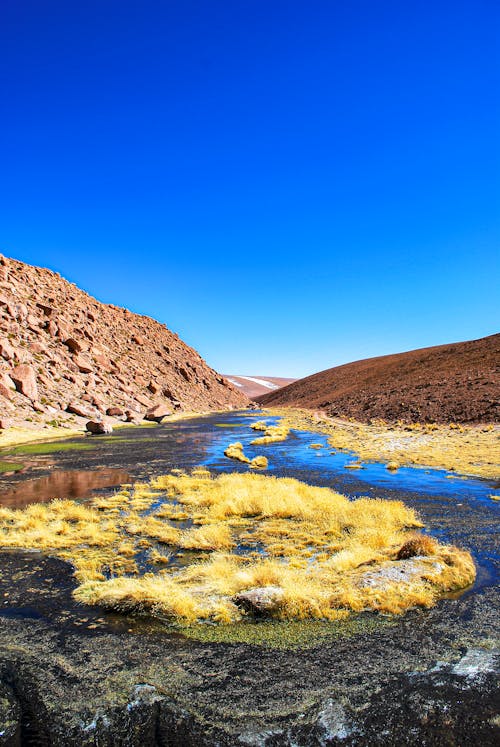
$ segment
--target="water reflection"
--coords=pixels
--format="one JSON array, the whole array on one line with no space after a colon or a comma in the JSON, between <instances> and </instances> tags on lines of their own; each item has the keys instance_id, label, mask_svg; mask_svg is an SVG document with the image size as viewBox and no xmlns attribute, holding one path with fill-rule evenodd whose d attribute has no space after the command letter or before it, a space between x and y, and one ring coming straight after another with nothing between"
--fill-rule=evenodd
<instances>
[{"instance_id":1,"label":"water reflection","mask_svg":"<svg viewBox=\"0 0 500 747\"><path fill-rule=\"evenodd\" d=\"M104 468L96 471L80 470L72 470L68 471L56 470L48 476L23 481L15 487L0 493L0 505L16 508L20 508L34 502L42 502L58 498L65 499L83 498L87 496L94 490L120 485L129 482L129 472L119 469Z\"/></svg>"}]
</instances>

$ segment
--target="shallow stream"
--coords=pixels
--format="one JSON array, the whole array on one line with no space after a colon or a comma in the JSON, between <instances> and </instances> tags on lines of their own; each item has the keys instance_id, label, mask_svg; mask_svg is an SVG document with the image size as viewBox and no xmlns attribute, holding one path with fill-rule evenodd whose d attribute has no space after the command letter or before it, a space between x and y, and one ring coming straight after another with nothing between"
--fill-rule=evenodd
<instances>
[{"instance_id":1,"label":"shallow stream","mask_svg":"<svg viewBox=\"0 0 500 747\"><path fill-rule=\"evenodd\" d=\"M387 471L384 463L364 463L361 469L352 470L345 467L357 460L354 454L337 451L328 444L326 435L293 430L285 441L254 447L249 443L261 434L250 427L253 422L262 418L260 412L243 412L217 414L153 426L118 429L110 436L80 438L3 450L0 459L24 466L19 472L0 475L0 506L21 507L35 501L45 501L55 498L72 498L83 500L91 495L113 492L117 486L129 482L145 481L176 468L187 469L204 464L213 472L249 471L248 465L224 457L224 450L230 442L241 441L249 458L262 454L268 458L269 466L265 474L293 477L311 484L326 486L353 498L363 495L402 500L419 512L429 532L441 540L470 549L479 568L473 591L496 584L499 573L499 555L497 526L499 505L489 498L495 491L494 482L473 478L461 477L443 470L403 467L394 472ZM266 418L267 424L273 424L277 418Z\"/></svg>"}]
</instances>

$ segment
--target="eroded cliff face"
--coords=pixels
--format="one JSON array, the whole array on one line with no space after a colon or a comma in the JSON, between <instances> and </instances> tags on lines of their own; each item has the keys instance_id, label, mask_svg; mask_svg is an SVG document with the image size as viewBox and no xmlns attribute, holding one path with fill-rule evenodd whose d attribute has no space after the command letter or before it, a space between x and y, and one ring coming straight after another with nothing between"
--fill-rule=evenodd
<instances>
[{"instance_id":1,"label":"eroded cliff face","mask_svg":"<svg viewBox=\"0 0 500 747\"><path fill-rule=\"evenodd\" d=\"M229 382L206 364L199 354L163 325L151 318L132 313L126 309L101 303L54 272L0 256L0 427L12 424L81 424L83 420L109 418L141 420L148 410L158 417L179 410L203 411L246 407L248 399Z\"/></svg>"}]
</instances>

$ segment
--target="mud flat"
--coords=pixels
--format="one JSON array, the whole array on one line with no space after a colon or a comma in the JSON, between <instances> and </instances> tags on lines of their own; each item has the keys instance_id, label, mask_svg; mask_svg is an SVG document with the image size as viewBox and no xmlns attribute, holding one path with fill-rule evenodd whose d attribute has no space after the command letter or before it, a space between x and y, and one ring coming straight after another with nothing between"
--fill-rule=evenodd
<instances>
[{"instance_id":1,"label":"mud flat","mask_svg":"<svg viewBox=\"0 0 500 747\"><path fill-rule=\"evenodd\" d=\"M0 744L17 745L251 745L496 744L500 735L497 694L499 607L496 585L498 577L498 505L466 491L461 481L450 480L447 493L418 491L377 485L374 495L400 499L417 510L435 537L471 550L478 570L475 585L455 598L443 599L431 610L412 610L400 617L360 614L354 621L304 624L274 623L256 623L234 627L197 625L190 632L156 621L107 613L97 608L76 604L71 593L76 584L69 567L62 561L34 552L3 552L0 568L0 714ZM153 431L168 437L169 447L165 460L175 460L175 442L186 455L186 439L192 446L192 466L205 460L213 469L224 442L247 439L248 419L225 416ZM371 493L368 483L355 474L326 469L327 461L307 447L312 482L324 482L352 496ZM135 463L128 466L134 480L150 475L149 456L161 459L160 440L134 444ZM123 468L124 441L113 458L104 442L100 457L92 451L78 452L77 463ZM288 449L288 462L293 465L294 441L268 445L266 453L279 474L286 472L279 455ZM297 434L297 446L305 440L315 443L315 434ZM303 462L296 476L304 478L307 465ZM228 431L216 425L224 422L237 426ZM68 467L69 452L64 452L60 461ZM18 484L29 475L8 478Z\"/></svg>"}]
</instances>

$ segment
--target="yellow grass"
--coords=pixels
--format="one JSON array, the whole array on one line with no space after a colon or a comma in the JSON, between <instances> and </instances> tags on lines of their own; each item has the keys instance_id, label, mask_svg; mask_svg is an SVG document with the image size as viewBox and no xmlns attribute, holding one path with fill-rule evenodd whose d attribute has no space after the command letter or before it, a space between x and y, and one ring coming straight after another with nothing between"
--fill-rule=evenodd
<instances>
[{"instance_id":1,"label":"yellow grass","mask_svg":"<svg viewBox=\"0 0 500 747\"><path fill-rule=\"evenodd\" d=\"M13 426L0 432L0 447L7 447L35 442L42 442L55 440L72 438L76 436L83 436L84 432L84 428L76 428L33 425L33 427Z\"/></svg>"},{"instance_id":2,"label":"yellow grass","mask_svg":"<svg viewBox=\"0 0 500 747\"><path fill-rule=\"evenodd\" d=\"M73 564L77 585L74 594L79 601L118 610L163 615L189 623L199 620L233 623L245 614L234 595L260 587L278 587L279 597L269 614L279 619L339 619L359 610L375 610L398 614L413 606L435 604L441 593L471 584L476 573L469 553L442 545L416 531L423 526L415 512L401 502L362 498L352 501L330 489L312 486L290 478L275 478L253 473L212 476L205 468L188 474L179 472L154 479L150 485L125 486L113 496L93 499L87 506L69 500L33 505L23 510L0 508L0 546L34 548L55 554ZM140 577L135 559L146 548L152 571ZM184 529L173 521L180 515L191 525ZM176 555L186 552L182 565L175 561Z\"/></svg>"},{"instance_id":3,"label":"yellow grass","mask_svg":"<svg viewBox=\"0 0 500 747\"><path fill-rule=\"evenodd\" d=\"M281 425L267 426L264 431L264 436L255 439L251 441L251 445L263 445L286 440L291 429L285 424L279 424ZM255 422L251 427L255 427ZM263 430L260 427L259 430Z\"/></svg>"},{"instance_id":4,"label":"yellow grass","mask_svg":"<svg viewBox=\"0 0 500 747\"><path fill-rule=\"evenodd\" d=\"M255 430L261 431L265 431L267 430L269 426L267 425L266 421L256 421L250 425L251 428Z\"/></svg>"},{"instance_id":5,"label":"yellow grass","mask_svg":"<svg viewBox=\"0 0 500 747\"><path fill-rule=\"evenodd\" d=\"M500 474L500 427L492 424L481 426L422 424L388 424L380 420L367 424L319 415L306 410L282 408L268 411L271 416L281 415L283 427L311 431L328 435L329 445L337 450L352 451L363 461L388 462L388 470L395 470L396 466L423 466L454 471L458 474L497 479Z\"/></svg>"},{"instance_id":6,"label":"yellow grass","mask_svg":"<svg viewBox=\"0 0 500 747\"><path fill-rule=\"evenodd\" d=\"M250 468L257 469L266 469L268 466L268 461L266 457L259 455L251 459L246 456L243 449L243 445L239 442L236 442L229 445L224 452L225 456L240 461L240 462L249 464ZM198 475L202 474L199 470L197 471L192 474Z\"/></svg>"},{"instance_id":7,"label":"yellow grass","mask_svg":"<svg viewBox=\"0 0 500 747\"><path fill-rule=\"evenodd\" d=\"M251 460L245 455L243 450L243 446L240 442L236 442L229 445L224 452L225 456L237 460L241 462L250 464Z\"/></svg>"},{"instance_id":8,"label":"yellow grass","mask_svg":"<svg viewBox=\"0 0 500 747\"><path fill-rule=\"evenodd\" d=\"M260 455L255 457L251 460L250 465L251 468L262 469L266 469L268 466L268 459L264 456Z\"/></svg>"}]
</instances>

